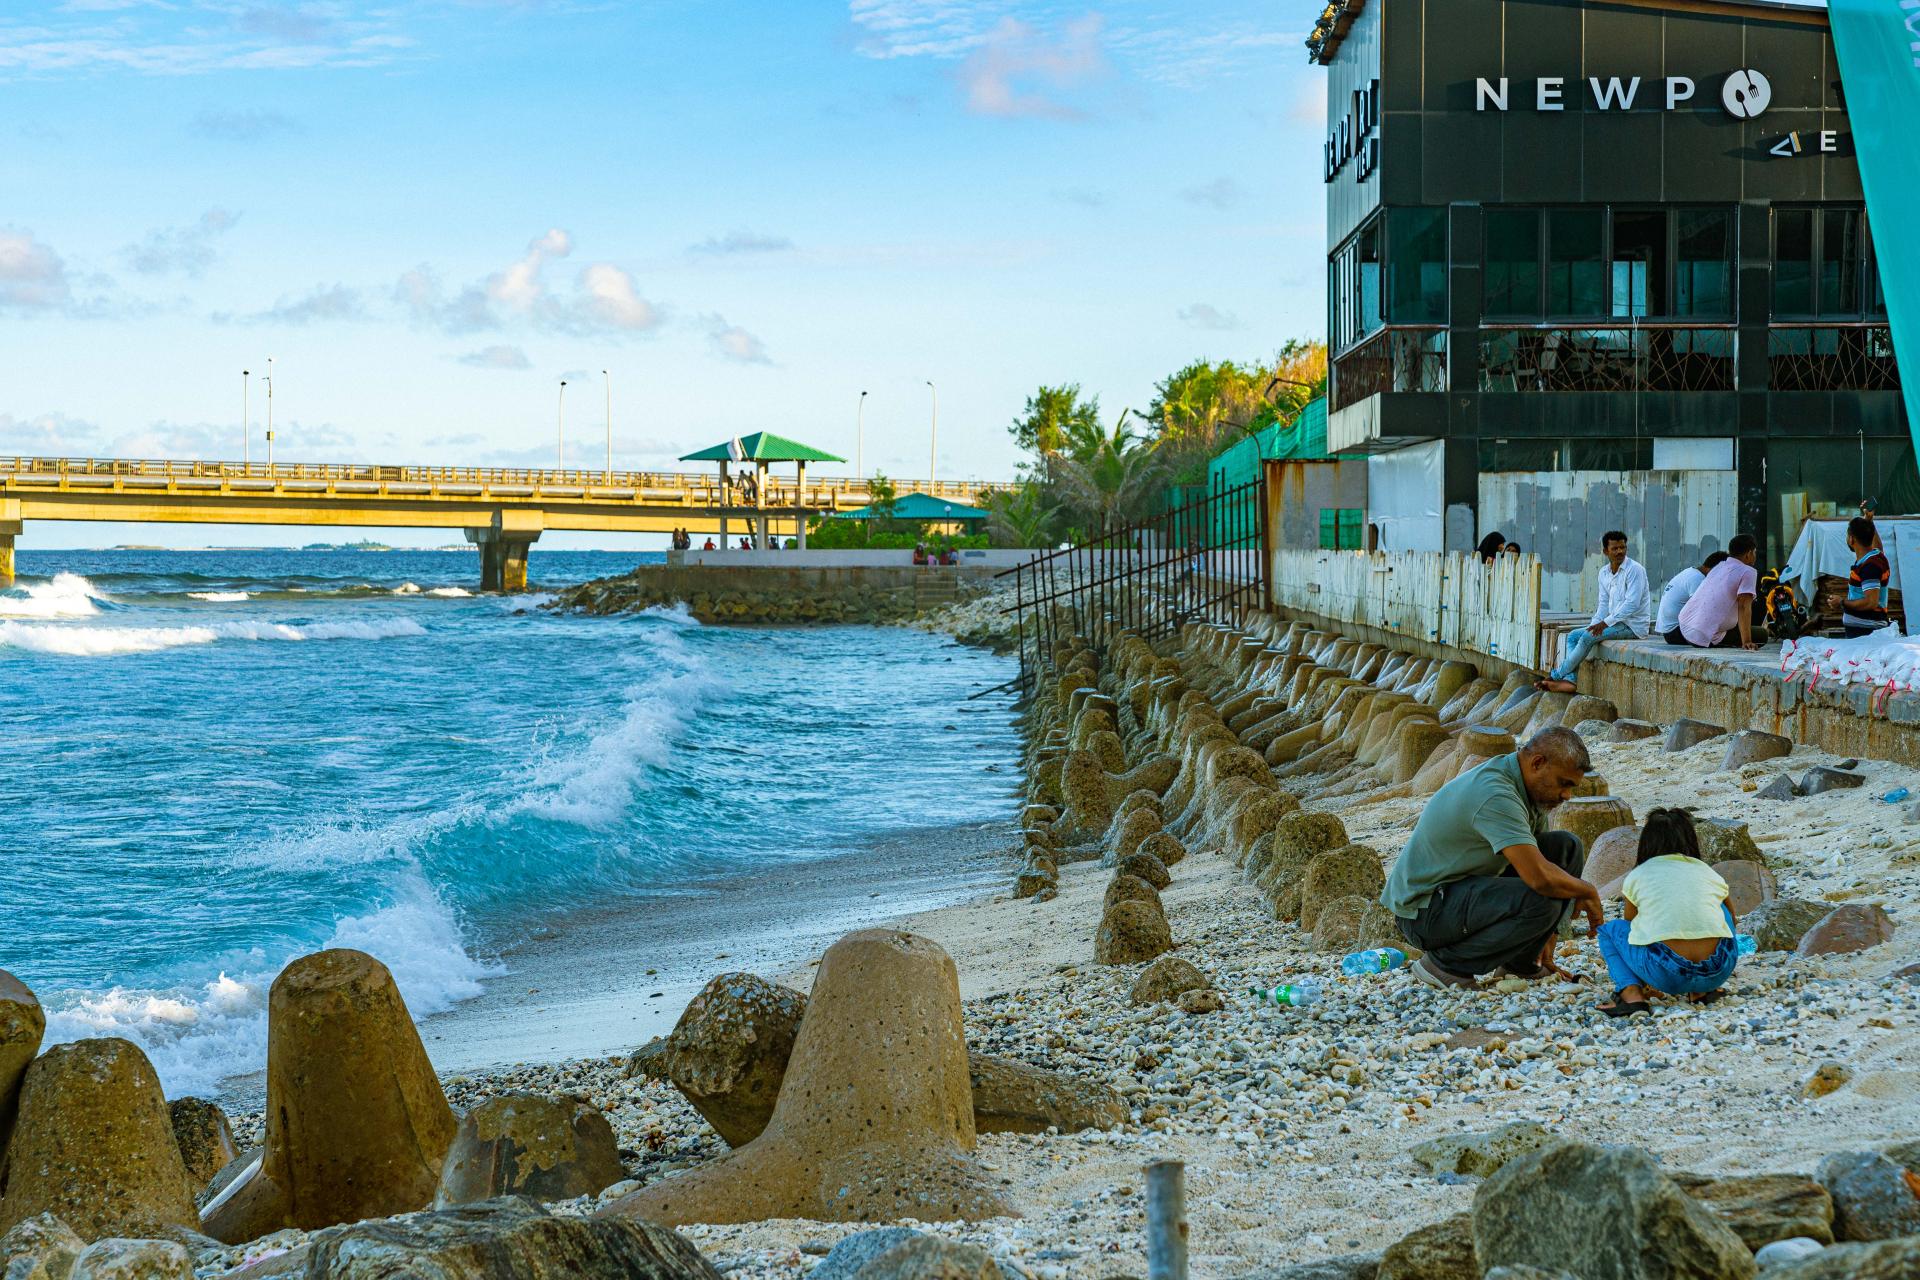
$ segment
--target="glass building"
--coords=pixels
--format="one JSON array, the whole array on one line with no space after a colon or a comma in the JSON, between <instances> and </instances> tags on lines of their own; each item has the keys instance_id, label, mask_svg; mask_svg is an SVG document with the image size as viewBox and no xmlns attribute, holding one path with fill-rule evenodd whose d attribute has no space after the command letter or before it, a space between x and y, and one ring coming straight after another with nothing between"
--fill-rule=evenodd
<instances>
[{"instance_id":1,"label":"glass building","mask_svg":"<svg viewBox=\"0 0 1920 1280\"><path fill-rule=\"evenodd\" d=\"M1491 528L1542 552L1549 573L1580 573L1592 536L1616 523L1640 530L1650 569L1669 573L1742 529L1762 535L1768 562L1780 564L1807 516L1851 513L1865 499L1885 513L1920 510L1920 488L1826 10L1754 0L1330 0L1307 42L1328 76L1327 197L1330 384L1329 449L1368 456L1377 541L1390 549L1465 549Z\"/></svg>"}]
</instances>

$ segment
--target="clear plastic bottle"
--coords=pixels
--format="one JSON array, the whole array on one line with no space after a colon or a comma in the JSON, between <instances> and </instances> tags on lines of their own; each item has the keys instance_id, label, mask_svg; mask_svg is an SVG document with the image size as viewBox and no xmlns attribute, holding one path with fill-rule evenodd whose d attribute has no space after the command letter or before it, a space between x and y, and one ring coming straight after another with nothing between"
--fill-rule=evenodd
<instances>
[{"instance_id":1,"label":"clear plastic bottle","mask_svg":"<svg viewBox=\"0 0 1920 1280\"><path fill-rule=\"evenodd\" d=\"M1348 977L1387 972L1401 967L1409 963L1406 953L1396 948L1384 947L1356 952L1345 957L1341 963L1341 971Z\"/></svg>"},{"instance_id":2,"label":"clear plastic bottle","mask_svg":"<svg viewBox=\"0 0 1920 1280\"><path fill-rule=\"evenodd\" d=\"M1283 984L1267 989L1254 988L1250 993L1262 1007L1283 1007L1300 1008L1316 1004L1320 998L1320 988L1318 983L1310 979L1292 984Z\"/></svg>"},{"instance_id":3,"label":"clear plastic bottle","mask_svg":"<svg viewBox=\"0 0 1920 1280\"><path fill-rule=\"evenodd\" d=\"M1744 956L1755 954L1758 949L1757 940L1750 935L1742 933L1736 933L1735 938L1737 955Z\"/></svg>"}]
</instances>

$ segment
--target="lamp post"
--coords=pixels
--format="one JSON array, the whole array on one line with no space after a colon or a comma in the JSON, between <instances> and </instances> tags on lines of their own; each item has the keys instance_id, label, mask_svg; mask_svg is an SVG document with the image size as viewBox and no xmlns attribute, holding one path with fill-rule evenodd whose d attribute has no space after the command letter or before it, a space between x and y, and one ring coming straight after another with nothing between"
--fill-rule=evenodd
<instances>
[{"instance_id":1,"label":"lamp post","mask_svg":"<svg viewBox=\"0 0 1920 1280\"><path fill-rule=\"evenodd\" d=\"M559 386L556 425L556 470L564 470L564 393L568 382L564 379L560 379Z\"/></svg>"},{"instance_id":2,"label":"lamp post","mask_svg":"<svg viewBox=\"0 0 1920 1280\"><path fill-rule=\"evenodd\" d=\"M612 461L613 441L611 407L611 387L609 371L602 369L606 395L606 469L605 482L610 486L612 482Z\"/></svg>"},{"instance_id":3,"label":"lamp post","mask_svg":"<svg viewBox=\"0 0 1920 1280\"><path fill-rule=\"evenodd\" d=\"M864 479L863 454L864 432L864 402L869 392L863 390L859 395L857 416L856 465L856 478Z\"/></svg>"},{"instance_id":4,"label":"lamp post","mask_svg":"<svg viewBox=\"0 0 1920 1280\"><path fill-rule=\"evenodd\" d=\"M932 409L930 442L929 489L929 497L933 496L933 491L936 473L937 445L937 425L938 421L937 404L937 388L932 380L927 380L932 398Z\"/></svg>"},{"instance_id":5,"label":"lamp post","mask_svg":"<svg viewBox=\"0 0 1920 1280\"><path fill-rule=\"evenodd\" d=\"M265 438L267 442L269 474L274 469L274 449L275 435L273 423L273 378L275 358L270 356L267 361L267 371L265 379L267 391L267 421Z\"/></svg>"},{"instance_id":6,"label":"lamp post","mask_svg":"<svg viewBox=\"0 0 1920 1280\"><path fill-rule=\"evenodd\" d=\"M250 448L249 439L249 387L250 371L244 368L242 372L243 384L243 410L241 424L242 428L243 456L243 468L248 465Z\"/></svg>"}]
</instances>

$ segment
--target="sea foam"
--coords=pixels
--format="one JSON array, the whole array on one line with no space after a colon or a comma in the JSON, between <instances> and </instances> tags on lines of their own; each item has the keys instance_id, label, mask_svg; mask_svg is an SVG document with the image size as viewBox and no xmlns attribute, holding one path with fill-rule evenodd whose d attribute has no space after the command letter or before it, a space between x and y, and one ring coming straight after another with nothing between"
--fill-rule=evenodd
<instances>
[{"instance_id":1,"label":"sea foam","mask_svg":"<svg viewBox=\"0 0 1920 1280\"><path fill-rule=\"evenodd\" d=\"M101 612L96 601L108 598L85 578L71 572L61 572L48 582L21 586L16 591L0 592L0 618L27 618L50 619L95 616Z\"/></svg>"},{"instance_id":2,"label":"sea foam","mask_svg":"<svg viewBox=\"0 0 1920 1280\"><path fill-rule=\"evenodd\" d=\"M246 602L251 599L251 595L245 591L212 591L208 592L187 592L188 598L214 603L235 603Z\"/></svg>"},{"instance_id":3,"label":"sea foam","mask_svg":"<svg viewBox=\"0 0 1920 1280\"><path fill-rule=\"evenodd\" d=\"M251 641L376 640L426 635L426 629L407 618L298 624L240 621L181 627L132 627L43 625L0 621L0 648L12 648L46 654L88 657L121 656L229 640Z\"/></svg>"}]
</instances>

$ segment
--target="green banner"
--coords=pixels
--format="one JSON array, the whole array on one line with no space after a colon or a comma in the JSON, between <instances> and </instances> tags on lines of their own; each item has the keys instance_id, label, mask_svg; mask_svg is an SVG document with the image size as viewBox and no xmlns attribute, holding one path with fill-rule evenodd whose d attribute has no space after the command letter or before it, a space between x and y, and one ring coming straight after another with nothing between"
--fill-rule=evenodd
<instances>
[{"instance_id":1,"label":"green banner","mask_svg":"<svg viewBox=\"0 0 1920 1280\"><path fill-rule=\"evenodd\" d=\"M1920 117L1920 0L1828 0L1831 23L1874 239L1910 425L1920 450L1920 230L1916 230L1916 211L1920 209L1920 149L1913 134Z\"/></svg>"}]
</instances>

